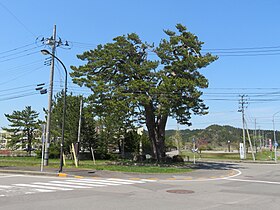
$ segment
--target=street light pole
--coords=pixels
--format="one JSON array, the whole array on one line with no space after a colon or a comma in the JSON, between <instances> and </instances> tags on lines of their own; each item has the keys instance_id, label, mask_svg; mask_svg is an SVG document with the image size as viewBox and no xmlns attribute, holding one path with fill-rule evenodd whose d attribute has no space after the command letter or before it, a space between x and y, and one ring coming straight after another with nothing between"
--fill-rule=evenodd
<instances>
[{"instance_id":1,"label":"street light pole","mask_svg":"<svg viewBox=\"0 0 280 210\"><path fill-rule=\"evenodd\" d=\"M66 107L66 101L67 83L67 74L68 76L67 70L63 62L56 56L52 53L51 53L47 50L43 49L45 50L41 50L41 53L45 55L50 55L54 58L63 66L65 73L65 79L64 92L63 96L64 96L63 115L62 124L62 134L61 139L60 156L60 165L59 172L62 172L63 166L63 159L64 141L64 135L65 125Z\"/></svg>"}]
</instances>

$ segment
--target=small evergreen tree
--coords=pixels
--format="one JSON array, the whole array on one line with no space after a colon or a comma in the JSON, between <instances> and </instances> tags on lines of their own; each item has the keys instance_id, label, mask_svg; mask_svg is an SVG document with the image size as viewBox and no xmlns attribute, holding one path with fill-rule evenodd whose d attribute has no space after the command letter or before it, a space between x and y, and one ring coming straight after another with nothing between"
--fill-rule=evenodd
<instances>
[{"instance_id":1,"label":"small evergreen tree","mask_svg":"<svg viewBox=\"0 0 280 210\"><path fill-rule=\"evenodd\" d=\"M8 146L12 148L13 149L17 149L21 147L25 144L27 144L27 151L31 156L32 147L32 143L35 139L35 131L38 130L38 132L40 127L41 121L38 119L39 113L35 112L37 111L32 110L31 106L26 106L24 110L20 111L15 111L14 110L12 114L5 114L5 116L10 123L9 128L1 128L4 130L8 132L13 133L12 134L9 140Z\"/></svg>"}]
</instances>

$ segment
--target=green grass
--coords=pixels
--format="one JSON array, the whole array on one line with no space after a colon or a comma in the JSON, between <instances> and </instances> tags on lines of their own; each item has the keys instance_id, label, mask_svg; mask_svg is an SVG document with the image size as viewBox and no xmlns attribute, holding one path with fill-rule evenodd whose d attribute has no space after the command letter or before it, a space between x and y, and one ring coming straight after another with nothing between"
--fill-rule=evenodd
<instances>
[{"instance_id":1,"label":"green grass","mask_svg":"<svg viewBox=\"0 0 280 210\"><path fill-rule=\"evenodd\" d=\"M183 152L182 155L186 157L189 156L190 160L190 163L168 165L164 164L158 166L154 164L138 165L132 162L119 160L118 162L114 161L97 160L94 166L93 161L87 160L83 160L79 162L79 169L102 170L138 173L186 173L192 171L188 165L190 165L194 154L189 152ZM0 168L5 166L22 167L40 167L41 163L41 159L34 157L0 157ZM210 153L204 152L201 154L196 154L196 158L202 158L199 160L240 160L239 153ZM274 153L270 151L264 151L256 153L256 161L272 161L274 157ZM49 165L46 167L53 168L59 168L59 159L49 159ZM67 160L66 163L65 168L75 168L72 160ZM247 153L247 160L252 160L252 156L251 153Z\"/></svg>"},{"instance_id":2,"label":"green grass","mask_svg":"<svg viewBox=\"0 0 280 210\"><path fill-rule=\"evenodd\" d=\"M130 165L122 165L122 163L126 164L130 162L119 161L117 165L115 161L113 162L111 161L97 160L94 166L93 161L85 160L79 162L79 168L82 169L103 170L114 171L124 172L143 173L184 173L192 171L192 169L188 168L188 164L183 164L170 166L166 165L158 166L149 165L145 166L134 165L131 162ZM0 157L0 168L4 166L25 167L38 167L39 169L41 163L41 159L34 157ZM49 165L46 167L53 168L59 168L59 159L49 159ZM65 168L75 168L72 160L67 160L66 163Z\"/></svg>"},{"instance_id":3,"label":"green grass","mask_svg":"<svg viewBox=\"0 0 280 210\"><path fill-rule=\"evenodd\" d=\"M221 153L212 153L210 152L208 153L204 151L201 154L197 153L195 154L196 158L199 158L207 160L207 159L220 160L240 160L240 156L239 153L229 153L225 152ZM257 152L255 155L256 160L263 161L271 161L274 156L274 152L271 159L271 151L260 151L262 152ZM194 154L190 152L182 152L182 155L186 157L189 156L190 159L193 159ZM247 153L247 160L253 160L252 155L251 153Z\"/></svg>"}]
</instances>

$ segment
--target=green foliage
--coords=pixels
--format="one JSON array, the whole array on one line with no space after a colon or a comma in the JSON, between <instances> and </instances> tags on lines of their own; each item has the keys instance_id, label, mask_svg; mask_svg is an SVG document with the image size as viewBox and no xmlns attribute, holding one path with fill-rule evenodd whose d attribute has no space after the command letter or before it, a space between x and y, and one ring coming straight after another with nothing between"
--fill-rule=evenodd
<instances>
[{"instance_id":1,"label":"green foliage","mask_svg":"<svg viewBox=\"0 0 280 210\"><path fill-rule=\"evenodd\" d=\"M83 150L85 150L90 151L92 147L93 148L96 150L100 145L99 139L96 130L96 123L94 119L94 117L91 106L87 106L83 108L82 126L81 133L81 145L80 145Z\"/></svg>"},{"instance_id":2,"label":"green foliage","mask_svg":"<svg viewBox=\"0 0 280 210\"><path fill-rule=\"evenodd\" d=\"M164 131L168 117L174 117L179 123L190 125L191 114L207 114L207 108L200 97L202 94L201 90L208 87L208 81L198 70L208 65L218 58L208 53L204 55L200 53L203 42L199 41L197 36L187 31L186 27L178 23L176 26L178 32L174 32L170 30L165 30L168 39L162 39L157 47L142 41L136 33L115 37L112 43L108 43L104 45L98 45L96 49L85 52L77 57L87 63L79 67L71 66L73 81L81 86L86 86L92 90L92 94L89 99L94 111L101 119L106 118L112 118L114 123L119 125L119 130L125 130L130 125L136 122L141 124L145 122L149 132L149 137L152 143L154 155L158 160L164 156L165 149L164 140ZM149 59L148 51L156 53L158 60Z\"/></svg>"},{"instance_id":3,"label":"green foliage","mask_svg":"<svg viewBox=\"0 0 280 210\"><path fill-rule=\"evenodd\" d=\"M141 135L142 146L143 154L151 154L149 155L153 154L153 150L152 148L151 141L149 139L148 135L144 132L142 136Z\"/></svg>"},{"instance_id":4,"label":"green foliage","mask_svg":"<svg viewBox=\"0 0 280 210\"><path fill-rule=\"evenodd\" d=\"M209 150L217 148L227 148L228 144L228 140L229 142L230 140L232 149L239 149L239 144L242 140L242 129L229 126L212 125L204 129L199 129L191 130L187 129L183 130L180 130L182 137L183 142L188 145L188 148L192 148L192 139L195 139L202 148L202 150L206 149ZM176 131L174 130L167 130L166 133L166 138L168 139L175 135ZM254 139L252 135L253 134L253 130L248 130L251 135L251 139L253 144L254 144ZM273 135L273 131L269 130L266 130L262 132ZM259 145L259 141L255 141L256 145ZM278 140L278 134L280 139L280 134L277 133L277 138ZM258 140L262 137L257 137Z\"/></svg>"},{"instance_id":5,"label":"green foliage","mask_svg":"<svg viewBox=\"0 0 280 210\"><path fill-rule=\"evenodd\" d=\"M54 143L50 144L49 151L49 158L59 158L60 156L60 143L58 142L52 142Z\"/></svg>"},{"instance_id":6,"label":"green foliage","mask_svg":"<svg viewBox=\"0 0 280 210\"><path fill-rule=\"evenodd\" d=\"M69 148L71 144L77 142L78 130L79 119L80 101L81 98L78 96L73 96L72 93L67 95L66 100L67 101L65 123L65 127L64 131L65 133L65 138L64 142L65 150L69 152ZM54 97L51 121L51 143L57 144L60 143L62 131L63 109L64 104L63 99L63 92L60 92Z\"/></svg>"},{"instance_id":7,"label":"green foliage","mask_svg":"<svg viewBox=\"0 0 280 210\"><path fill-rule=\"evenodd\" d=\"M176 147L180 154L180 151L182 147L182 137L181 132L180 130L176 130L175 134L169 137L168 139L169 145L166 145L166 147L169 146L172 148L172 147Z\"/></svg>"},{"instance_id":8,"label":"green foliage","mask_svg":"<svg viewBox=\"0 0 280 210\"><path fill-rule=\"evenodd\" d=\"M31 106L26 106L24 110L20 111L15 111L14 110L12 114L5 114L5 116L10 123L9 126L11 128L1 128L11 133L13 133L12 134L7 145L13 149L17 149L21 147L25 147L25 144L27 144L27 148L26 148L28 153L31 154L32 148L32 143L37 140L36 139L36 129L38 133L39 132L41 132L39 130L41 122L38 118L39 113L35 112L37 111L32 110Z\"/></svg>"},{"instance_id":9,"label":"green foliage","mask_svg":"<svg viewBox=\"0 0 280 210\"><path fill-rule=\"evenodd\" d=\"M125 135L124 138L124 142L125 152L136 153L140 152L139 151L139 145L141 136L136 133L138 132L130 130L132 131L128 131Z\"/></svg>"}]
</instances>

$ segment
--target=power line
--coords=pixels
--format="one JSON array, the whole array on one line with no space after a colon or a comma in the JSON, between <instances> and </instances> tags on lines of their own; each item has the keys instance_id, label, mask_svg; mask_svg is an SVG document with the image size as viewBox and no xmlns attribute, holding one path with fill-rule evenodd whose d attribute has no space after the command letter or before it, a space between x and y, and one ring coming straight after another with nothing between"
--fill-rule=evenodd
<instances>
[{"instance_id":1,"label":"power line","mask_svg":"<svg viewBox=\"0 0 280 210\"><path fill-rule=\"evenodd\" d=\"M207 52L205 51L218 55L216 56L226 57L230 57L255 56L267 56L280 55L280 46L276 45L278 46L272 46L252 47L247 47L241 48L243 47L231 48L210 48L202 49L201 52ZM73 46L80 47L96 47L97 45L98 44L89 43L85 43L81 42L71 41L73 44ZM147 54L151 54L156 55L155 51L150 50ZM277 52L275 53L269 53L271 52Z\"/></svg>"},{"instance_id":2,"label":"power line","mask_svg":"<svg viewBox=\"0 0 280 210\"><path fill-rule=\"evenodd\" d=\"M36 87L37 84L31 84L33 85L28 85L16 87L7 89L1 89L0 92L7 92L15 90L23 89L27 88L32 87L33 90L35 86Z\"/></svg>"},{"instance_id":3,"label":"power line","mask_svg":"<svg viewBox=\"0 0 280 210\"><path fill-rule=\"evenodd\" d=\"M37 92L29 92L31 93L27 93L14 96L1 98L0 97L0 101L6 101L20 98L32 96L33 95L37 95L41 93Z\"/></svg>"},{"instance_id":4,"label":"power line","mask_svg":"<svg viewBox=\"0 0 280 210\"><path fill-rule=\"evenodd\" d=\"M229 48L207 48L200 51L235 51L239 50L237 51L243 50L241 51L246 50L252 50L267 49L271 49L280 48L280 46L264 46L260 47L245 47Z\"/></svg>"},{"instance_id":5,"label":"power line","mask_svg":"<svg viewBox=\"0 0 280 210\"><path fill-rule=\"evenodd\" d=\"M2 52L0 52L0 55L3 54L11 52L24 48L28 47L32 45L34 45L34 43L29 43L31 44L27 44L13 49Z\"/></svg>"},{"instance_id":6,"label":"power line","mask_svg":"<svg viewBox=\"0 0 280 210\"><path fill-rule=\"evenodd\" d=\"M22 25L25 29L27 31L35 37L36 37L34 33L19 19L11 10L2 3L0 1L0 4L2 7L3 8L12 16L14 17L16 21Z\"/></svg>"},{"instance_id":7,"label":"power line","mask_svg":"<svg viewBox=\"0 0 280 210\"><path fill-rule=\"evenodd\" d=\"M249 54L226 54L228 55L222 54L217 54L217 56L224 57L238 57L251 56L249 57L258 56L267 56L280 55L280 53L265 53L255 54L251 54L247 53Z\"/></svg>"},{"instance_id":8,"label":"power line","mask_svg":"<svg viewBox=\"0 0 280 210\"><path fill-rule=\"evenodd\" d=\"M27 73L33 72L43 68L43 66L42 66L40 67L39 67L35 69L30 69L32 70L28 69L27 71L23 72L19 75L17 75L9 80L5 80L5 82L0 83L0 85L3 85L11 82L12 81L13 81L21 77L26 76Z\"/></svg>"},{"instance_id":9,"label":"power line","mask_svg":"<svg viewBox=\"0 0 280 210\"><path fill-rule=\"evenodd\" d=\"M8 55L0 56L0 59L6 58L12 56L27 52L41 47L42 45L41 46L37 46L27 49L17 52L13 53Z\"/></svg>"},{"instance_id":10,"label":"power line","mask_svg":"<svg viewBox=\"0 0 280 210\"><path fill-rule=\"evenodd\" d=\"M0 63L1 63L13 60L20 58L21 58L35 54L36 54L40 51L34 51L36 52L29 53L15 57L7 59L0 61Z\"/></svg>"}]
</instances>

